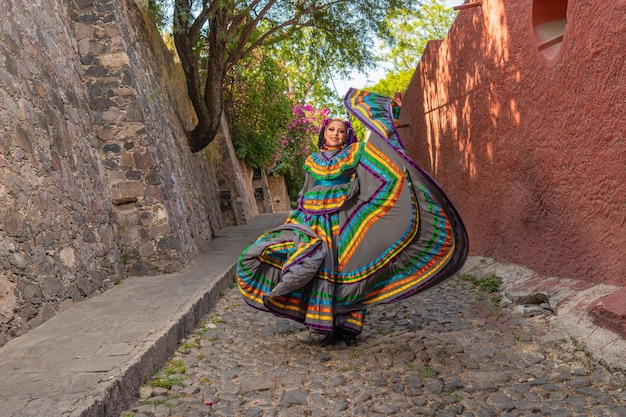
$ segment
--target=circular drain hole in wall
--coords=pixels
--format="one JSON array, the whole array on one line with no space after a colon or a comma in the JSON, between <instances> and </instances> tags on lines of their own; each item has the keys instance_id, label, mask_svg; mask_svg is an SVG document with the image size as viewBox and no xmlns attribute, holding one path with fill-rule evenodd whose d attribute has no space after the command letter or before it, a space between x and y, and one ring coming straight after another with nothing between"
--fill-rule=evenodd
<instances>
[{"instance_id":1,"label":"circular drain hole in wall","mask_svg":"<svg viewBox=\"0 0 626 417\"><path fill-rule=\"evenodd\" d=\"M538 50L543 56L549 60L554 59L558 54L562 46L565 28L567 23L567 12L568 0L533 0L532 14L534 33Z\"/></svg>"}]
</instances>

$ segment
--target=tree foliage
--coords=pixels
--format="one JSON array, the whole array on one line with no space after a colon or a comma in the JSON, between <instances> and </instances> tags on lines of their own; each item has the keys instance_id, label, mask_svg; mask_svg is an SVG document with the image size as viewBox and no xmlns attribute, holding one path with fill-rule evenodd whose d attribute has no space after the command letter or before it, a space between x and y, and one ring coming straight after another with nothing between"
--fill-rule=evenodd
<instances>
[{"instance_id":1,"label":"tree foliage","mask_svg":"<svg viewBox=\"0 0 626 417\"><path fill-rule=\"evenodd\" d=\"M389 51L380 58L392 64L393 72L401 74L407 72L412 74L416 67L426 47L428 41L436 39L444 39L456 16L456 12L452 9L446 7L443 0L425 0L417 10L405 9L396 11L390 15L386 22L388 29L393 33L392 37L384 40L385 50Z\"/></svg>"},{"instance_id":2,"label":"tree foliage","mask_svg":"<svg viewBox=\"0 0 626 417\"><path fill-rule=\"evenodd\" d=\"M174 42L186 76L189 96L198 117L198 126L188 134L191 150L199 151L212 141L218 130L222 112L226 114L237 155L252 167L265 167L270 175L284 175L292 198L302 185L302 162L314 147L321 118L330 115L340 117L345 113L340 99L331 88L333 78L344 76L355 70L366 71L382 60L393 63L393 70L372 87L359 86L392 97L396 91L405 91L428 39L444 37L454 17L452 10L443 8L440 0L429 0L424 5L406 0L202 0L149 0L150 12L159 25L172 24ZM363 138L364 128L355 123L359 136ZM380 55L381 42L386 52ZM414 9L407 9L407 4L413 4Z\"/></svg>"},{"instance_id":3,"label":"tree foliage","mask_svg":"<svg viewBox=\"0 0 626 417\"><path fill-rule=\"evenodd\" d=\"M385 17L405 7L409 0L172 0L174 41L186 78L189 97L198 118L198 124L188 135L189 145L194 152L202 149L213 140L218 131L223 109L222 92L226 76L235 65L263 45L269 46L288 41L293 45L291 58L296 65L307 63L312 66L312 73L319 75L322 71L331 69L340 74L355 68L362 69L375 59L372 47L374 37L389 39L389 28L385 23Z\"/></svg>"},{"instance_id":4,"label":"tree foliage","mask_svg":"<svg viewBox=\"0 0 626 417\"><path fill-rule=\"evenodd\" d=\"M304 173L302 167L306 158L316 147L318 129L324 117L329 116L329 111L325 109L319 111L310 104L298 104L306 99L306 93L302 98L290 90L292 75L287 67L277 62L275 57L265 53L267 48L261 48L250 57L243 58L229 73L224 88L224 104L235 149L238 157L244 160L249 167L264 168L269 175L284 176L290 197L294 201L303 184Z\"/></svg>"},{"instance_id":5,"label":"tree foliage","mask_svg":"<svg viewBox=\"0 0 626 417\"><path fill-rule=\"evenodd\" d=\"M385 39L381 48L383 52L378 55L377 59L382 62L389 63L393 66L383 78L373 85L364 88L368 90L385 96L392 97L398 92L405 92L407 89L426 46L430 40L445 38L449 29L454 22L457 13L452 9L445 7L443 0L426 0L415 10L409 9L399 10L391 14L385 22L392 37ZM354 123L355 130L360 137L365 133L365 128L358 121Z\"/></svg>"},{"instance_id":6,"label":"tree foliage","mask_svg":"<svg viewBox=\"0 0 626 417\"><path fill-rule=\"evenodd\" d=\"M306 159L312 152L318 150L317 143L320 127L324 119L330 116L329 110L325 108L319 110L310 105L295 105L293 109L293 118L289 125L282 131L278 141L279 151L275 156L274 164L268 167L269 175L279 175L284 176L291 200L294 201L304 182L304 175L303 166Z\"/></svg>"},{"instance_id":7,"label":"tree foliage","mask_svg":"<svg viewBox=\"0 0 626 417\"><path fill-rule=\"evenodd\" d=\"M414 70L410 71L400 71L396 72L392 71L388 72L385 77L380 80L373 86L367 89L376 93L389 97L393 97L398 92L405 92L410 82L414 72Z\"/></svg>"},{"instance_id":8,"label":"tree foliage","mask_svg":"<svg viewBox=\"0 0 626 417\"><path fill-rule=\"evenodd\" d=\"M456 17L456 13L453 9L445 7L443 0L425 0L417 11L402 10L397 13L392 14L386 22L392 34L391 41L387 41L383 49L385 52L379 56L380 61L392 63L392 69L374 85L366 88L369 90L392 98L396 92L405 92L428 42L432 40L445 38Z\"/></svg>"},{"instance_id":9,"label":"tree foliage","mask_svg":"<svg viewBox=\"0 0 626 417\"><path fill-rule=\"evenodd\" d=\"M272 58L258 54L254 54L239 61L229 72L224 85L224 97L225 107L233 143L237 156L245 161L248 166L255 168L260 168L275 164L276 155L279 149L277 140L292 119L292 102L286 94L287 88L287 81L280 67Z\"/></svg>"},{"instance_id":10,"label":"tree foliage","mask_svg":"<svg viewBox=\"0 0 626 417\"><path fill-rule=\"evenodd\" d=\"M345 73L347 67L343 66L333 67L333 63L323 54L323 50L328 47L320 42L315 36L316 28L304 28L300 36L279 43L263 47L276 61L281 63L281 67L289 84L289 96L297 103L302 105L309 104L317 108L329 107L334 111L340 111L341 102L330 87L330 82L334 76Z\"/></svg>"}]
</instances>

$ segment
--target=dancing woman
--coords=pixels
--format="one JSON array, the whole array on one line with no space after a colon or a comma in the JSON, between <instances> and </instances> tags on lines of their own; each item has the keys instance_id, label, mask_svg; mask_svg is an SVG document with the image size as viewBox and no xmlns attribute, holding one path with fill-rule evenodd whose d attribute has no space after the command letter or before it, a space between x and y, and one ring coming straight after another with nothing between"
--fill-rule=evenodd
<instances>
[{"instance_id":1,"label":"dancing woman","mask_svg":"<svg viewBox=\"0 0 626 417\"><path fill-rule=\"evenodd\" d=\"M370 134L366 141L357 141L350 123L339 119L327 120L320 130L319 151L311 155L305 163L306 178L297 206L290 214L285 224L263 234L240 255L237 267L238 284L245 301L253 307L301 322L311 331L326 334L321 343L331 344L341 341L352 347L364 324L366 308L400 300L419 293L442 282L456 273L466 260L469 245L466 232L460 216L436 182L407 156L396 128L397 109L389 98L362 90L350 89L343 100L349 112L366 126Z\"/></svg>"}]
</instances>

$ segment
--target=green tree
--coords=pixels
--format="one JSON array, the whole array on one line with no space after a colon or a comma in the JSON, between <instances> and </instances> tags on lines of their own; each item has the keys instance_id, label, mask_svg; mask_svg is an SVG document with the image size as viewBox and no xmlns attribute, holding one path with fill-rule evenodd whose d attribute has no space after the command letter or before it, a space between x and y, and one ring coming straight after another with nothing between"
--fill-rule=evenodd
<instances>
[{"instance_id":1,"label":"green tree","mask_svg":"<svg viewBox=\"0 0 626 417\"><path fill-rule=\"evenodd\" d=\"M368 88L374 92L392 97L397 92L405 92L429 40L444 39L457 14L453 9L447 8L442 0L425 0L417 11L403 10L390 16L386 22L392 34L391 41L384 42L384 53L379 56L379 60L393 64L392 68L385 77L372 86Z\"/></svg>"},{"instance_id":2,"label":"green tree","mask_svg":"<svg viewBox=\"0 0 626 417\"><path fill-rule=\"evenodd\" d=\"M383 40L384 50L388 51L379 58L392 64L394 72L400 74L407 72L412 74L416 67L426 47L428 41L436 39L444 39L449 29L455 20L457 12L445 6L444 0L425 0L417 10L406 9L394 11L386 21L389 31L393 33L391 38Z\"/></svg>"},{"instance_id":3,"label":"green tree","mask_svg":"<svg viewBox=\"0 0 626 417\"><path fill-rule=\"evenodd\" d=\"M371 91L389 97L393 97L396 92L402 92L406 91L415 70L410 71L400 71L396 72L392 71L388 72L384 78L380 80L374 85L367 89Z\"/></svg>"},{"instance_id":4,"label":"green tree","mask_svg":"<svg viewBox=\"0 0 626 417\"><path fill-rule=\"evenodd\" d=\"M224 99L225 109L234 146L237 156L245 161L248 166L255 168L261 168L274 164L274 158L279 150L277 139L282 133L293 118L292 109L292 102L286 93L288 84L281 67L270 57L256 53L239 61L229 72L224 85Z\"/></svg>"},{"instance_id":5,"label":"green tree","mask_svg":"<svg viewBox=\"0 0 626 417\"><path fill-rule=\"evenodd\" d=\"M387 30L391 33L391 37L383 40L381 47L383 52L378 54L377 58L378 62L390 63L393 67L374 85L363 87L368 90L385 96L392 97L398 92L406 91L421 57L428 42L434 39L444 39L457 14L453 9L446 7L442 0L424 0L417 10L406 9L394 11L386 20ZM363 137L365 130L364 126L359 122L355 120L354 127L358 137Z\"/></svg>"},{"instance_id":6,"label":"green tree","mask_svg":"<svg viewBox=\"0 0 626 417\"><path fill-rule=\"evenodd\" d=\"M311 72L321 74L322 68L340 73L355 69L363 69L374 60L373 38L389 39L390 33L384 19L413 2L406 0L172 0L174 43L185 74L189 97L197 116L198 124L187 136L191 150L196 152L207 146L217 134L224 107L223 96L224 83L230 70L239 62L263 45L269 46L279 44L288 40L294 46L292 56L293 62L302 65L307 62L316 68ZM162 6L166 4L166 0L158 0Z\"/></svg>"},{"instance_id":7,"label":"green tree","mask_svg":"<svg viewBox=\"0 0 626 417\"><path fill-rule=\"evenodd\" d=\"M302 105L309 104L316 108L329 108L333 115L343 111L343 105L336 93L329 85L334 76L345 76L350 68L325 52L332 51L332 46L316 36L317 28L303 28L297 36L278 43L262 47L280 63L289 84L289 95L296 103Z\"/></svg>"},{"instance_id":8,"label":"green tree","mask_svg":"<svg viewBox=\"0 0 626 417\"><path fill-rule=\"evenodd\" d=\"M293 75L284 64L279 64L274 56L270 56L267 48L259 48L256 52L238 62L230 71L224 85L224 104L235 149L238 157L243 159L249 167L264 168L270 176L284 176L290 197L294 201L303 184L304 173L302 167L306 158L316 147L318 130L324 118L330 114L326 108L320 111L308 104L299 104L307 99L306 91L301 97L291 91L289 87Z\"/></svg>"}]
</instances>

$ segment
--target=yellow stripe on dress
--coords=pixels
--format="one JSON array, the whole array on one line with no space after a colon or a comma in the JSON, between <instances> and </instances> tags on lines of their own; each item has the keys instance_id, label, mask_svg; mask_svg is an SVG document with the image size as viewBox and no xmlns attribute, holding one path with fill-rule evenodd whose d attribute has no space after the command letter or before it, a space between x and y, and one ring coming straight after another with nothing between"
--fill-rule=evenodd
<instances>
[{"instance_id":1,"label":"yellow stripe on dress","mask_svg":"<svg viewBox=\"0 0 626 417\"><path fill-rule=\"evenodd\" d=\"M370 223L383 216L389 210L400 194L404 182L404 178L400 169L388 159L385 155L375 148L371 146L367 146L365 152L374 159L378 161L387 168L390 173L395 173L395 179L393 188L387 192L388 197L384 202L380 203L377 209L373 211L360 223L355 232L355 239L348 243L345 248L339 256L338 262L340 271L350 259L356 250L356 249L370 227Z\"/></svg>"},{"instance_id":2,"label":"yellow stripe on dress","mask_svg":"<svg viewBox=\"0 0 626 417\"><path fill-rule=\"evenodd\" d=\"M441 269L439 268L434 268L418 280L414 280L413 274L406 279L410 283L390 292L385 292L379 296L374 298L369 299L363 303L366 304L370 304L387 299L412 287L413 287L422 282ZM455 246L456 245L452 244L445 257L444 257L437 262L440 264L443 262L444 266L448 259L453 255Z\"/></svg>"}]
</instances>

